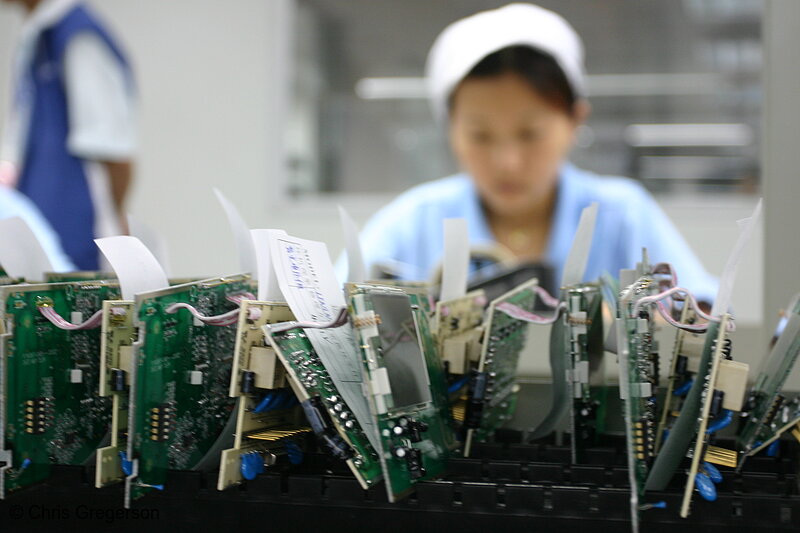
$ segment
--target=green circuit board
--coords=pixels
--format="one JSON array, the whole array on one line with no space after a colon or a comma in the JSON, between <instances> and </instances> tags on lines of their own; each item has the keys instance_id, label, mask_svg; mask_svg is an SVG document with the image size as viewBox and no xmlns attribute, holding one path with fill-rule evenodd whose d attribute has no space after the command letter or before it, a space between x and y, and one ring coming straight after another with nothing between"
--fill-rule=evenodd
<instances>
[{"instance_id":1,"label":"green circuit board","mask_svg":"<svg viewBox=\"0 0 800 533\"><path fill-rule=\"evenodd\" d=\"M639 503L644 495L646 480L655 455L655 439L657 419L656 389L658 384L656 368L658 363L657 345L654 338L655 322L655 304L645 304L635 311L638 300L657 293L658 285L652 277L643 276L622 291L618 301L617 340L619 348L620 392L623 402L629 474L631 486L631 512L634 528L638 527Z\"/></svg>"},{"instance_id":2,"label":"green circuit board","mask_svg":"<svg viewBox=\"0 0 800 533\"><path fill-rule=\"evenodd\" d=\"M274 465L286 455L286 444L290 441L300 447L306 443L310 429L304 419L293 393L287 386L284 367L273 348L266 343L263 325L293 320L294 316L286 303L245 300L241 304L238 321L229 393L231 397L238 398L233 446L221 452L217 489L224 490L256 476L262 469L259 465ZM253 460L259 467L252 471Z\"/></svg>"},{"instance_id":3,"label":"green circuit board","mask_svg":"<svg viewBox=\"0 0 800 533\"><path fill-rule=\"evenodd\" d=\"M40 307L51 307L63 318L77 323L85 320L101 309L104 300L119 298L119 291L116 284L99 281L90 282L7 286L0 289L4 330L0 344L0 403L0 460L7 464L0 468L0 496L44 480L48 477L54 464L82 465L89 461L108 433L111 401L98 395L100 328L72 331L59 328L41 314Z\"/></svg>"},{"instance_id":4,"label":"green circuit board","mask_svg":"<svg viewBox=\"0 0 800 533\"><path fill-rule=\"evenodd\" d=\"M731 451L709 446L709 426L712 422L711 408L717 391L721 365L730 354L730 343L726 344L727 336L727 326L731 315L723 315L721 322L710 324L707 330L707 340L711 340L708 364L699 368L697 380L701 376L699 400L696 411L688 398L682 407L680 417L684 415L684 411L695 418L694 428L689 430L692 434L692 441L686 452L691 461L684 490L680 516L685 519L689 514L695 487L695 480L700 470L700 461L706 461L731 467L736 466L736 453ZM664 451L679 428L677 420L665 445Z\"/></svg>"},{"instance_id":5,"label":"green circuit board","mask_svg":"<svg viewBox=\"0 0 800 533\"><path fill-rule=\"evenodd\" d=\"M463 435L462 425L466 416L467 390L468 379L477 366L481 353L481 342L483 331L483 318L487 302L484 290L475 290L462 297L444 302L440 301L436 303L434 312L431 318L431 329L435 339L437 350L444 366L450 391L451 410L457 434Z\"/></svg>"},{"instance_id":6,"label":"green circuit board","mask_svg":"<svg viewBox=\"0 0 800 533\"><path fill-rule=\"evenodd\" d=\"M394 279L396 280L369 280L364 283L372 285L379 285L400 288L410 295L415 294L422 308L427 315L433 313L435 306L431 296L432 286L429 282Z\"/></svg>"},{"instance_id":7,"label":"green circuit board","mask_svg":"<svg viewBox=\"0 0 800 533\"><path fill-rule=\"evenodd\" d=\"M167 309L175 303L189 304L204 316L215 316L237 309L238 305L228 297L240 296L250 290L249 276L242 275L194 282L148 293L137 294L135 301L135 323L138 329L138 338L134 346L130 393L127 458L132 461L132 474L126 477L125 505L154 489L163 489L168 469L183 470L202 470L212 468L218 464L220 452L231 443L235 421L233 414L236 400L228 395L236 334L236 325L220 326L204 325L183 308L168 314Z\"/></svg>"},{"instance_id":8,"label":"green circuit board","mask_svg":"<svg viewBox=\"0 0 800 533\"><path fill-rule=\"evenodd\" d=\"M785 326L769 354L752 388L748 402L750 405L737 434L737 447L743 455L741 462L747 457L756 453L770 444L784 432L796 426L799 416L796 397L793 404L780 393L800 354L800 299L795 299L787 317Z\"/></svg>"},{"instance_id":9,"label":"green circuit board","mask_svg":"<svg viewBox=\"0 0 800 533\"><path fill-rule=\"evenodd\" d=\"M701 356L705 338L703 333L697 333L677 328L673 346L673 350L666 392L660 410L660 418L657 430L655 447L656 453L660 451L664 438L679 415L685 395L688 391L686 387L694 380L694 364ZM684 305L680 318L680 323L693 324L697 321L696 313L689 305Z\"/></svg>"},{"instance_id":10,"label":"green circuit board","mask_svg":"<svg viewBox=\"0 0 800 533\"><path fill-rule=\"evenodd\" d=\"M407 294L401 289L377 285L348 284L346 289L350 303L349 312L356 331L363 361L365 387L369 392L368 396L370 409L376 420L381 448L379 455L390 502L394 502L408 495L417 482L434 478L444 473L448 459L456 445L452 424L444 369L431 333L428 318L416 294Z\"/></svg>"},{"instance_id":11,"label":"green circuit board","mask_svg":"<svg viewBox=\"0 0 800 533\"><path fill-rule=\"evenodd\" d=\"M337 458L345 461L363 488L366 489L378 483L383 477L381 463L377 452L372 446L366 434L344 400L303 330L298 328L279 333L273 334L265 327L266 334L285 368L290 385L299 399L317 437L323 448Z\"/></svg>"},{"instance_id":12,"label":"green circuit board","mask_svg":"<svg viewBox=\"0 0 800 533\"><path fill-rule=\"evenodd\" d=\"M470 455L473 441L484 442L491 438L495 431L511 418L516 407L516 399L519 388L516 377L518 364L520 355L525 346L531 324L510 316L496 307L503 303L509 303L529 312L534 310L537 297L535 289L538 283L537 279L532 279L491 302L487 311L481 356L476 369L470 378L464 425L466 432L463 451L465 458Z\"/></svg>"},{"instance_id":13,"label":"green circuit board","mask_svg":"<svg viewBox=\"0 0 800 533\"><path fill-rule=\"evenodd\" d=\"M719 324L711 322L708 326L705 335L704 343L697 371L694 375L694 381L688 393L683 401L679 412L672 425L667 427L669 433L668 438L664 440L657 456L648 474L646 486L646 490L663 490L675 474L696 436L698 417L701 409L703 393L716 349L716 342L719 331Z\"/></svg>"},{"instance_id":14,"label":"green circuit board","mask_svg":"<svg viewBox=\"0 0 800 533\"><path fill-rule=\"evenodd\" d=\"M477 365L480 354L480 341L481 327L486 304L486 298L483 290L478 290L456 299L449 301L436 303L434 315L432 319L432 329L437 345L437 349L449 375L458 376L468 374Z\"/></svg>"},{"instance_id":15,"label":"green circuit board","mask_svg":"<svg viewBox=\"0 0 800 533\"><path fill-rule=\"evenodd\" d=\"M571 397L570 423L572 463L579 463L585 460L584 453L586 448L596 444L598 436L605 432L606 398L608 389L605 385L592 383L592 365L598 364L604 353L602 311L602 298L598 284L586 284L562 289L567 310L562 319L564 323L563 335L564 351L566 358L566 374Z\"/></svg>"},{"instance_id":16,"label":"green circuit board","mask_svg":"<svg viewBox=\"0 0 800 533\"><path fill-rule=\"evenodd\" d=\"M756 441L749 451L745 452L741 451L738 464L736 469L742 469L747 458L757 454L768 447L786 433L790 433L800 443L800 395L794 395L796 396L783 398L781 395L776 401L776 406L770 423L763 428L762 434L766 440L762 441Z\"/></svg>"},{"instance_id":17,"label":"green circuit board","mask_svg":"<svg viewBox=\"0 0 800 533\"><path fill-rule=\"evenodd\" d=\"M103 303L103 319L101 331L99 394L112 399L111 416L111 440L110 445L97 450L95 477L95 487L101 488L124 480L123 457L126 452L130 379L133 345L137 337L137 330L134 325L134 301L108 300Z\"/></svg>"}]
</instances>

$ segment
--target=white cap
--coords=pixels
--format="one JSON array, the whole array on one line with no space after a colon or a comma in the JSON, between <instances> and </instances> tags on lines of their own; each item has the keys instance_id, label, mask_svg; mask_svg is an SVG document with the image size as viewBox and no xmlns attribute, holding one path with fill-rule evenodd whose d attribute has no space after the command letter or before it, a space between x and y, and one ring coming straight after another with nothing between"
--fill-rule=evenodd
<instances>
[{"instance_id":1,"label":"white cap","mask_svg":"<svg viewBox=\"0 0 800 533\"><path fill-rule=\"evenodd\" d=\"M583 46L579 36L568 22L556 13L532 4L514 3L500 8L481 12L452 23L438 36L429 53L426 68L426 78L428 93L436 119L444 119L447 114L447 101L451 93L472 68L489 55L508 46L526 45L548 54L554 58L565 74L576 96L585 96L583 58Z\"/></svg>"}]
</instances>

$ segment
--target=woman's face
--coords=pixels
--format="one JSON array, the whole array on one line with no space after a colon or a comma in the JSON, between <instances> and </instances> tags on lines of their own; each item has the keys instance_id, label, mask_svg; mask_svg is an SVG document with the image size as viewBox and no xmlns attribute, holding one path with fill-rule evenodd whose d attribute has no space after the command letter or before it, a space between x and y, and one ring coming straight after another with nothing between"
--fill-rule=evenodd
<instances>
[{"instance_id":1,"label":"woman's face","mask_svg":"<svg viewBox=\"0 0 800 533\"><path fill-rule=\"evenodd\" d=\"M486 207L495 214L510 216L527 214L541 203L553 191L557 181L559 168L573 142L576 129L586 113L583 103L573 116L544 99L530 84L517 74L509 72L498 76L468 79L461 83L454 94L450 116L450 139L452 148L460 164L473 178Z\"/></svg>"}]
</instances>

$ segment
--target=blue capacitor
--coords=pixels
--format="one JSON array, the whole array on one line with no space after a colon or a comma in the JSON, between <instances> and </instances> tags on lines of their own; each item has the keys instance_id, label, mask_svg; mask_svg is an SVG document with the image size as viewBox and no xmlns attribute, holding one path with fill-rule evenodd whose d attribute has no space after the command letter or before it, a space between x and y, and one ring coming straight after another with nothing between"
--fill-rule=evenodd
<instances>
[{"instance_id":1,"label":"blue capacitor","mask_svg":"<svg viewBox=\"0 0 800 533\"><path fill-rule=\"evenodd\" d=\"M766 449L766 455L769 457L776 457L778 454L780 446L780 440L774 440Z\"/></svg>"},{"instance_id":2,"label":"blue capacitor","mask_svg":"<svg viewBox=\"0 0 800 533\"><path fill-rule=\"evenodd\" d=\"M702 469L715 484L719 483L723 481L723 477L720 471L712 464L707 461L703 463Z\"/></svg>"},{"instance_id":3,"label":"blue capacitor","mask_svg":"<svg viewBox=\"0 0 800 533\"><path fill-rule=\"evenodd\" d=\"M683 384L677 388L673 391L673 395L678 396L682 396L688 393L694 384L694 380L688 380Z\"/></svg>"},{"instance_id":4,"label":"blue capacitor","mask_svg":"<svg viewBox=\"0 0 800 533\"><path fill-rule=\"evenodd\" d=\"M723 409L722 411L722 415L713 421L707 428L706 433L711 434L717 432L731 424L733 417L733 413L731 410Z\"/></svg>"},{"instance_id":5,"label":"blue capacitor","mask_svg":"<svg viewBox=\"0 0 800 533\"><path fill-rule=\"evenodd\" d=\"M290 440L286 440L284 444L287 456L291 464L296 465L303 463L304 455L303 451L300 447L296 442Z\"/></svg>"},{"instance_id":6,"label":"blue capacitor","mask_svg":"<svg viewBox=\"0 0 800 533\"><path fill-rule=\"evenodd\" d=\"M122 470L126 476L130 476L132 472L132 461L127 460L126 452L121 451L119 452L121 467Z\"/></svg>"},{"instance_id":7,"label":"blue capacitor","mask_svg":"<svg viewBox=\"0 0 800 533\"><path fill-rule=\"evenodd\" d=\"M448 394L452 394L456 392L461 389L465 385L466 385L469 379L469 376L467 376L455 381L449 385L448 390Z\"/></svg>"},{"instance_id":8,"label":"blue capacitor","mask_svg":"<svg viewBox=\"0 0 800 533\"><path fill-rule=\"evenodd\" d=\"M700 472L696 474L695 481L695 486L702 498L708 501L715 501L717 498L717 493L715 485L705 473Z\"/></svg>"},{"instance_id":9,"label":"blue capacitor","mask_svg":"<svg viewBox=\"0 0 800 533\"><path fill-rule=\"evenodd\" d=\"M267 393L259 403L253 410L253 412L258 413L264 412L269 410L272 405L275 401L275 395L271 393Z\"/></svg>"},{"instance_id":10,"label":"blue capacitor","mask_svg":"<svg viewBox=\"0 0 800 533\"><path fill-rule=\"evenodd\" d=\"M240 469L243 477L248 480L252 480L265 471L264 463L259 453L254 452L241 455L241 462Z\"/></svg>"}]
</instances>

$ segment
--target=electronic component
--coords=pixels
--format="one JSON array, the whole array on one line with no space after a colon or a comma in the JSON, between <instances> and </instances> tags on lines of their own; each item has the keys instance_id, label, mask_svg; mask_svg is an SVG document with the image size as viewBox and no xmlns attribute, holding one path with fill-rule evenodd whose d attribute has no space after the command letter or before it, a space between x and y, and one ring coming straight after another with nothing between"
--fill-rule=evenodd
<instances>
[{"instance_id":1,"label":"electronic component","mask_svg":"<svg viewBox=\"0 0 800 533\"><path fill-rule=\"evenodd\" d=\"M217 489L222 490L247 479L241 466L242 461L255 461L254 457L269 457L275 455L275 450L283 446L282 440L294 437L302 415L286 410L297 406L293 393L285 388L286 384L284 367L272 347L266 344L262 327L267 324L292 320L294 316L285 303L263 302L242 300L239 314L230 383L228 393L231 397L238 398L233 446L221 452Z\"/></svg>"},{"instance_id":2,"label":"electronic component","mask_svg":"<svg viewBox=\"0 0 800 533\"><path fill-rule=\"evenodd\" d=\"M696 379L703 379L700 397L700 407L697 412L689 411L688 398L681 413L695 414L697 421L693 446L688 450L691 461L679 516L685 518L689 515L692 497L695 487L708 500L708 486L703 473L699 472L701 460L730 467L736 467L736 453L716 447L708 454L708 440L710 435L731 423L732 411L741 409L747 375L747 365L738 362L739 367L726 365L726 358L730 357L730 343L726 337L730 315L725 314L719 324L710 325L706 333L712 354L707 371L701 366ZM732 393L734 397L726 405L726 398ZM724 386L720 383L724 380L728 381ZM722 380L722 374L727 374Z\"/></svg>"},{"instance_id":3,"label":"electronic component","mask_svg":"<svg viewBox=\"0 0 800 533\"><path fill-rule=\"evenodd\" d=\"M690 457L691 463L680 512L682 517L688 516L693 493L695 489L707 494L704 477L700 475L703 461L731 467L736 465L736 452L709 446L709 437L731 423L734 410L741 409L746 377L747 365L731 362L731 344L727 336L731 319L729 315L723 315L719 321L708 322L705 334L705 342L693 380L688 386L688 391L673 425L667 427L668 434L650 471L646 485L647 490L662 490L674 475L684 457ZM732 397L725 399L729 393Z\"/></svg>"},{"instance_id":4,"label":"electronic component","mask_svg":"<svg viewBox=\"0 0 800 533\"><path fill-rule=\"evenodd\" d=\"M694 380L694 375L698 367L704 344L704 335L677 327L666 393L663 402L656 436L655 451L659 452L665 435L680 413L680 407ZM690 305L684 305L681 313L680 322L693 325L696 321L696 314Z\"/></svg>"},{"instance_id":5,"label":"electronic component","mask_svg":"<svg viewBox=\"0 0 800 533\"><path fill-rule=\"evenodd\" d=\"M264 330L269 342L284 365L289 383L300 401L311 428L324 449L336 458L345 461L362 487L366 489L380 481L383 476L378 453L372 446L368 437L345 402L329 374L314 350L304 331L300 327L273 334L267 325Z\"/></svg>"},{"instance_id":6,"label":"electronic component","mask_svg":"<svg viewBox=\"0 0 800 533\"><path fill-rule=\"evenodd\" d=\"M618 300L617 334L620 380L620 395L623 400L629 475L631 487L631 518L634 532L638 531L639 512L648 473L655 454L655 438L657 414L656 405L656 388L658 384L658 347L655 338L654 303L640 305L640 301L657 293L658 284L649 274L651 270L646 255L638 266L636 274L641 277L623 289Z\"/></svg>"},{"instance_id":7,"label":"electronic component","mask_svg":"<svg viewBox=\"0 0 800 533\"><path fill-rule=\"evenodd\" d=\"M381 449L379 455L390 501L396 501L406 496L418 481L439 476L445 471L447 460L456 443L451 423L447 389L442 361L438 356L427 318L419 303L417 296L396 288L376 285L348 284L345 289L350 298L350 312L363 358L364 383L368 396L370 409L377 422Z\"/></svg>"},{"instance_id":8,"label":"electronic component","mask_svg":"<svg viewBox=\"0 0 800 533\"><path fill-rule=\"evenodd\" d=\"M121 481L126 474L127 467L126 458L129 393L133 345L138 333L134 325L134 301L108 300L103 303L103 316L101 331L99 395L112 398L111 417L111 445L97 449L95 480L95 487L100 488Z\"/></svg>"},{"instance_id":9,"label":"electronic component","mask_svg":"<svg viewBox=\"0 0 800 533\"><path fill-rule=\"evenodd\" d=\"M517 367L520 355L525 345L529 328L529 322L515 318L498 308L503 304L510 304L524 311L531 311L535 308L537 296L536 289L538 283L536 279L532 279L491 302L487 311L481 355L478 365L470 380L464 425L466 432L463 451L466 458L470 456L472 441L483 442L490 438L496 430L510 419L516 406L516 399L519 388L516 382Z\"/></svg>"},{"instance_id":10,"label":"electronic component","mask_svg":"<svg viewBox=\"0 0 800 533\"><path fill-rule=\"evenodd\" d=\"M742 423L737 434L737 446L742 455L739 466L748 458L771 444L785 432L797 427L800 422L800 410L797 397L790 403L781 394L784 383L790 374L800 354L800 299L796 296L790 304L788 314L782 322L782 330L763 365L751 391L746 412L742 414Z\"/></svg>"},{"instance_id":11,"label":"electronic component","mask_svg":"<svg viewBox=\"0 0 800 533\"><path fill-rule=\"evenodd\" d=\"M426 314L431 314L435 308L431 294L432 287L428 282L396 279L387 279L385 280L367 280L365 283L373 285L377 285L400 288L407 294L411 295L415 295L419 304Z\"/></svg>"},{"instance_id":12,"label":"electronic component","mask_svg":"<svg viewBox=\"0 0 800 533\"><path fill-rule=\"evenodd\" d=\"M163 489L168 469L203 470L217 466L222 449L230 446L236 421L235 410L236 400L228 395L235 342L239 300L234 297L247 292L250 287L248 275L241 275L194 282L136 295L134 318L139 334L134 345L132 370L130 377L129 434L127 452L131 473L125 479L125 506L154 489ZM200 384L192 383L191 372L202 372Z\"/></svg>"},{"instance_id":13,"label":"electronic component","mask_svg":"<svg viewBox=\"0 0 800 533\"><path fill-rule=\"evenodd\" d=\"M100 335L98 313L104 300L120 298L117 283L101 281L88 282L5 286L0 288L1 318L5 328L0 345L0 453L6 463L0 470L0 496L47 479L54 464L80 465L89 459L108 432L111 400L98 395ZM79 325L66 322L65 316L77 321L88 320Z\"/></svg>"},{"instance_id":14,"label":"electronic component","mask_svg":"<svg viewBox=\"0 0 800 533\"><path fill-rule=\"evenodd\" d=\"M591 383L592 369L598 367L604 353L603 343L602 300L599 284L583 284L578 286L562 288L562 292L567 308L561 321L561 328L554 327L553 336L559 328L563 337L563 357L565 357L566 377L571 396L570 422L572 463L584 462L583 450L587 447L597 443L597 436L604 432L607 387L603 384Z\"/></svg>"},{"instance_id":15,"label":"electronic component","mask_svg":"<svg viewBox=\"0 0 800 533\"><path fill-rule=\"evenodd\" d=\"M432 320L432 330L436 339L437 347L447 371L448 375L460 376L468 373L477 366L481 351L480 338L482 331L481 327L486 301L483 291L474 291L463 297L446 302L437 302L434 316Z\"/></svg>"},{"instance_id":16,"label":"electronic component","mask_svg":"<svg viewBox=\"0 0 800 533\"><path fill-rule=\"evenodd\" d=\"M463 297L446 302L437 302L431 322L431 328L435 338L438 352L443 362L448 382L448 392L451 398L451 408L453 419L457 428L463 423L466 411L467 396L465 388L480 359L483 315L487 301L482 290L476 290L469 293Z\"/></svg>"}]
</instances>

